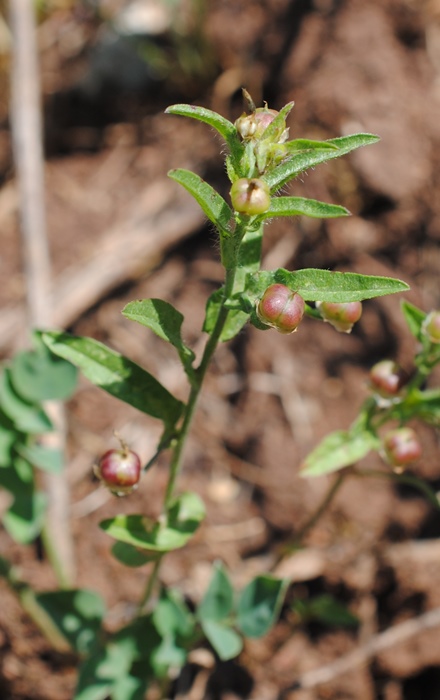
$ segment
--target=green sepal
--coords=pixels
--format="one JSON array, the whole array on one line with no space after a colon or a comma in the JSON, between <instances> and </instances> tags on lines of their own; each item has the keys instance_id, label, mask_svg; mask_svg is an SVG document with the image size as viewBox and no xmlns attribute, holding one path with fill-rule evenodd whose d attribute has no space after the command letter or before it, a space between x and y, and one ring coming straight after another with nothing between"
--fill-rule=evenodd
<instances>
[{"instance_id":1,"label":"green sepal","mask_svg":"<svg viewBox=\"0 0 440 700\"><path fill-rule=\"evenodd\" d=\"M297 216L301 215L313 218L336 218L350 215L350 213L344 206L330 204L316 200L299 197L272 197L269 210L262 215L263 218Z\"/></svg>"},{"instance_id":2,"label":"green sepal","mask_svg":"<svg viewBox=\"0 0 440 700\"><path fill-rule=\"evenodd\" d=\"M305 171L314 166L327 161L344 155L360 147L375 143L379 140L378 136L370 134L355 134L345 137L341 137L328 140L326 143L337 148L326 148L301 151L293 155L280 165L266 173L265 180L273 192L277 191L300 173Z\"/></svg>"},{"instance_id":3,"label":"green sepal","mask_svg":"<svg viewBox=\"0 0 440 700\"><path fill-rule=\"evenodd\" d=\"M170 506L167 519L163 521L153 521L141 515L129 515L121 514L101 522L100 527L108 534L115 539L132 545L137 548L155 553L162 553L183 547L194 534L205 516L205 506L197 494L190 492L184 492Z\"/></svg>"},{"instance_id":4,"label":"green sepal","mask_svg":"<svg viewBox=\"0 0 440 700\"><path fill-rule=\"evenodd\" d=\"M195 199L207 217L219 230L223 235L228 236L233 232L234 224L234 218L233 213L229 206L219 193L198 175L190 171L182 169L175 169L168 172L169 177L183 186Z\"/></svg>"},{"instance_id":5,"label":"green sepal","mask_svg":"<svg viewBox=\"0 0 440 700\"><path fill-rule=\"evenodd\" d=\"M321 442L308 456L302 466L300 474L304 477L316 477L331 473L352 465L367 455L370 451L379 449L381 445L380 439L368 430L361 430L357 428L350 431L335 431L326 436Z\"/></svg>"},{"instance_id":6,"label":"green sepal","mask_svg":"<svg viewBox=\"0 0 440 700\"><path fill-rule=\"evenodd\" d=\"M405 291L410 288L405 282L392 278L362 275L355 273L346 273L315 269L307 269L290 272L284 269L279 269L274 271L262 271L248 275L246 289L243 295L236 297L241 301L243 310L251 312L256 302L260 299L267 287L275 283L280 283L297 292L307 301L352 302Z\"/></svg>"},{"instance_id":7,"label":"green sepal","mask_svg":"<svg viewBox=\"0 0 440 700\"><path fill-rule=\"evenodd\" d=\"M148 372L124 356L101 343L91 338L70 335L62 332L54 331L42 333L42 338L52 352L70 361L82 371L85 377L94 384L113 396L151 416L160 419L167 425L175 425L183 411L183 404L173 396Z\"/></svg>"},{"instance_id":8,"label":"green sepal","mask_svg":"<svg viewBox=\"0 0 440 700\"><path fill-rule=\"evenodd\" d=\"M267 633L277 620L289 583L288 579L279 579L269 575L261 575L254 578L242 591L237 605L237 625L245 637L258 638Z\"/></svg>"},{"instance_id":9,"label":"green sepal","mask_svg":"<svg viewBox=\"0 0 440 700\"><path fill-rule=\"evenodd\" d=\"M126 305L122 311L122 313L126 318L134 321L150 329L159 337L168 342L176 348L183 366L190 379L194 378L192 364L195 358L194 352L184 344L181 334L181 329L184 318L182 314L170 304L160 299L145 299L131 302Z\"/></svg>"}]
</instances>

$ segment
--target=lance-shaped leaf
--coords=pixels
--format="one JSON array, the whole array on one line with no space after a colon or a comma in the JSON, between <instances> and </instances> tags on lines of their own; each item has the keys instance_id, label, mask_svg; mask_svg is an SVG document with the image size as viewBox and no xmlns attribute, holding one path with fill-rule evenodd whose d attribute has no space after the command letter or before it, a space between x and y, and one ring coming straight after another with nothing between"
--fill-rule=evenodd
<instances>
[{"instance_id":1,"label":"lance-shaped leaf","mask_svg":"<svg viewBox=\"0 0 440 700\"><path fill-rule=\"evenodd\" d=\"M151 329L157 335L164 340L168 341L177 349L180 358L185 369L189 370L193 361L195 356L192 350L185 345L182 339L181 332L181 327L184 319L183 315L170 304L160 299L146 299L130 302L124 308L122 313L125 317Z\"/></svg>"},{"instance_id":2,"label":"lance-shaped leaf","mask_svg":"<svg viewBox=\"0 0 440 700\"><path fill-rule=\"evenodd\" d=\"M213 568L213 572L209 586L198 608L197 613L200 620L211 620L220 621L228 617L232 611L234 599L234 591L230 579L222 562L215 562Z\"/></svg>"},{"instance_id":3,"label":"lance-shaped leaf","mask_svg":"<svg viewBox=\"0 0 440 700\"><path fill-rule=\"evenodd\" d=\"M350 136L331 139L326 142L332 146L336 146L336 149L329 148L303 151L296 153L283 163L266 174L264 178L272 191L276 191L282 187L300 173L316 165L341 156L346 154L360 147L375 143L379 140L379 137L371 134L355 134Z\"/></svg>"},{"instance_id":4,"label":"lance-shaped leaf","mask_svg":"<svg viewBox=\"0 0 440 700\"><path fill-rule=\"evenodd\" d=\"M294 101L288 103L284 106L270 123L265 129L262 136L262 141L278 141L282 134L285 128L285 121L294 106Z\"/></svg>"},{"instance_id":5,"label":"lance-shaped leaf","mask_svg":"<svg viewBox=\"0 0 440 700\"><path fill-rule=\"evenodd\" d=\"M305 461L301 470L301 476L306 477L315 477L334 472L348 466L352 465L364 457L372 450L379 449L381 443L378 437L367 431L337 431L328 435L308 456Z\"/></svg>"},{"instance_id":6,"label":"lance-shaped leaf","mask_svg":"<svg viewBox=\"0 0 440 700\"><path fill-rule=\"evenodd\" d=\"M322 149L329 149L338 150L338 147L333 143L329 141L320 141L300 138L298 139L292 140L283 144L283 147L293 154L298 151Z\"/></svg>"},{"instance_id":7,"label":"lance-shaped leaf","mask_svg":"<svg viewBox=\"0 0 440 700\"><path fill-rule=\"evenodd\" d=\"M13 386L11 376L11 370L6 367L0 375L0 407L4 412L12 421L17 429L23 432L30 433L44 433L53 429L52 423L39 404L28 401L16 392Z\"/></svg>"},{"instance_id":8,"label":"lance-shaped leaf","mask_svg":"<svg viewBox=\"0 0 440 700\"><path fill-rule=\"evenodd\" d=\"M295 216L302 215L314 218L333 218L345 216L349 216L350 212L345 207L326 203L316 200L299 197L272 197L271 204L269 210L263 214L263 218L271 218L277 216Z\"/></svg>"},{"instance_id":9,"label":"lance-shaped leaf","mask_svg":"<svg viewBox=\"0 0 440 700\"><path fill-rule=\"evenodd\" d=\"M238 162L243 152L243 147L238 137L234 124L214 111L202 107L185 104L177 104L168 107L164 113L180 116L184 116L192 118L202 122L212 127L220 134L227 144L230 150L234 160Z\"/></svg>"},{"instance_id":10,"label":"lance-shaped leaf","mask_svg":"<svg viewBox=\"0 0 440 700\"><path fill-rule=\"evenodd\" d=\"M190 171L182 169L175 169L168 172L168 176L183 186L194 198L200 206L207 217L218 229L226 235L231 233L234 220L232 211L221 195L198 175Z\"/></svg>"},{"instance_id":11,"label":"lance-shaped leaf","mask_svg":"<svg viewBox=\"0 0 440 700\"><path fill-rule=\"evenodd\" d=\"M243 645L241 637L227 624L213 620L207 619L202 620L202 628L208 640L222 661L226 661L235 657L241 652Z\"/></svg>"},{"instance_id":12,"label":"lance-shaped leaf","mask_svg":"<svg viewBox=\"0 0 440 700\"><path fill-rule=\"evenodd\" d=\"M297 292L307 301L349 302L362 300L399 292L407 291L410 287L404 282L394 278L370 276L353 273L345 273L316 269L307 269L290 272L282 268L275 271L262 271L248 275L246 291L243 295L243 304L250 303L252 307L261 297L267 287L275 283L280 283ZM245 310L250 310L248 305Z\"/></svg>"},{"instance_id":13,"label":"lance-shaped leaf","mask_svg":"<svg viewBox=\"0 0 440 700\"><path fill-rule=\"evenodd\" d=\"M70 361L81 370L87 379L110 394L143 412L162 421L167 425L174 425L182 413L183 404L174 397L151 375L145 370L127 358L94 339L70 335L66 333L54 331L42 333L42 338L52 352Z\"/></svg>"}]
</instances>

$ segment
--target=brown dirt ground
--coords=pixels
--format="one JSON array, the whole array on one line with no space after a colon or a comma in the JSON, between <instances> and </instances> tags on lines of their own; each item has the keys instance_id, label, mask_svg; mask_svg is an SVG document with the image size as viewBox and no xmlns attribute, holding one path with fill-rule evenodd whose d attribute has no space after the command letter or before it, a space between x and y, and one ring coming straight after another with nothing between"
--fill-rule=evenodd
<instances>
[{"instance_id":1,"label":"brown dirt ground","mask_svg":"<svg viewBox=\"0 0 440 700\"><path fill-rule=\"evenodd\" d=\"M99 106L79 100L75 86L86 70L88 50L97 39L97 21L80 4L56 9L41 23L41 56L47 127L47 211L55 277L72 266L80 267L97 251L114 221L129 217L145 187L163 177L170 167L192 167L226 192L219 141L204 127L162 115L167 103L194 100L235 119L241 110L240 86L245 83L257 100L265 98L274 109L295 99L290 132L295 136L326 138L361 130L380 134L380 144L314 170L291 187L291 193L344 204L354 215L343 221L279 221L269 227L264 254L267 267L320 267L399 276L412 286L407 298L427 310L440 305L440 198L440 3L436 0L222 0L209 4L203 29L217 77L157 84L150 94L99 93ZM368 368L381 357L394 357L410 370L414 347L400 315L397 297L366 302L362 319L351 336L341 336L328 327L306 319L297 335L285 337L247 327L233 342L219 349L209 375L186 455L180 487L194 489L206 499L209 516L192 545L165 560L162 577L196 601L206 588L211 560L223 558L240 586L256 571L268 570L320 501L329 485L327 479L303 480L297 469L310 449L329 431L349 426L365 396ZM287 605L278 626L266 639L248 642L238 662L219 666L213 690L178 697L274 700L284 691L284 700L437 700L440 696L440 629L426 631L377 655L374 660L311 690L287 690L298 676L361 646L385 628L440 605L439 517L417 493L395 489L386 479L347 479L328 512L306 538L303 551L283 561L294 577L288 600L331 592L360 617L357 631L298 624ZM166 457L146 475L135 495L120 502L103 493L92 478L91 464L119 431L147 460L158 432L155 424L83 382L69 405L69 478L79 585L100 591L107 603L111 628L126 618L144 586L145 569L127 571L109 555L110 541L96 524L119 511L156 515L166 478ZM216 243L210 228L204 225L158 258L153 269L141 270L92 306L71 325L74 331L101 339L148 367L175 394L185 397L185 383L172 351L149 333L121 318L119 311L130 299L157 296L173 302L185 315L184 337L200 352L200 329L206 297L221 279ZM76 671L71 657L55 653L20 609L13 595L0 582L0 697L6 700L67 700L73 697ZM25 294L5 104L1 106L0 157L4 183L0 195L1 276L0 301L3 308L22 302ZM0 530L1 550L39 591L54 588L54 578L38 547L18 547ZM438 438L434 431L420 426L425 452L413 471L437 488L440 483ZM79 31L77 52L65 49L66 32ZM379 458L368 465L380 468Z\"/></svg>"}]
</instances>

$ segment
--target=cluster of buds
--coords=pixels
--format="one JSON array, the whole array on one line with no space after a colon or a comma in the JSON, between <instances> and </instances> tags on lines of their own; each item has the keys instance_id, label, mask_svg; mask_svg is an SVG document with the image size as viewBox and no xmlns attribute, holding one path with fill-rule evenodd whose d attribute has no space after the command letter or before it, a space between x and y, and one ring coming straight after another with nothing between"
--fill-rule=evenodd
<instances>
[{"instance_id":1,"label":"cluster of buds","mask_svg":"<svg viewBox=\"0 0 440 700\"><path fill-rule=\"evenodd\" d=\"M422 451L421 445L415 431L409 427L402 427L391 431L386 434L383 440L383 445L386 461L398 472L402 471L405 466L421 457Z\"/></svg>"},{"instance_id":2,"label":"cluster of buds","mask_svg":"<svg viewBox=\"0 0 440 700\"><path fill-rule=\"evenodd\" d=\"M289 334L295 332L304 315L305 307L305 303L303 299L297 292L293 291L283 284L273 284L266 289L257 306L256 312L259 319L265 324L275 329L282 334Z\"/></svg>"},{"instance_id":3,"label":"cluster of buds","mask_svg":"<svg viewBox=\"0 0 440 700\"><path fill-rule=\"evenodd\" d=\"M139 456L133 451L129 449L125 443L121 441L121 445L120 449L113 449L109 450L102 455L98 463L94 468L94 473L100 480L114 495L121 496L127 495L137 488L141 474L141 462Z\"/></svg>"},{"instance_id":4,"label":"cluster of buds","mask_svg":"<svg viewBox=\"0 0 440 700\"><path fill-rule=\"evenodd\" d=\"M287 147L284 145L289 137L289 130L286 125L286 116L293 107L293 102L286 106L281 117L277 110L269 109L266 104L263 108L256 108L250 95L244 90L244 96L249 106L250 114L244 113L236 120L235 125L238 134L247 145L248 153L252 153L251 162L257 173L261 175L269 168L277 165L283 161L288 153Z\"/></svg>"},{"instance_id":5,"label":"cluster of buds","mask_svg":"<svg viewBox=\"0 0 440 700\"><path fill-rule=\"evenodd\" d=\"M339 332L350 333L355 323L360 319L362 312L362 305L360 301L348 302L340 302L342 303L333 302L317 301L316 305L323 320L329 323Z\"/></svg>"}]
</instances>

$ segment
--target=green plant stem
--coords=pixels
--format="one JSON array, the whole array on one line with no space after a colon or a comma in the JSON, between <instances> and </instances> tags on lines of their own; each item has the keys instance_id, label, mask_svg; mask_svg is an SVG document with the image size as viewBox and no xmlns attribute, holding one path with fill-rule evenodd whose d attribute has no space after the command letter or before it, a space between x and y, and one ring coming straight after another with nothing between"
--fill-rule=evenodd
<instances>
[{"instance_id":1,"label":"green plant stem","mask_svg":"<svg viewBox=\"0 0 440 700\"><path fill-rule=\"evenodd\" d=\"M72 587L72 582L71 578L67 573L60 556L57 548L51 536L49 525L46 522L41 531L41 539L47 556L60 588L65 589Z\"/></svg>"},{"instance_id":2,"label":"green plant stem","mask_svg":"<svg viewBox=\"0 0 440 700\"><path fill-rule=\"evenodd\" d=\"M173 450L173 454L170 466L170 475L167 486L164 504L165 512L169 507L173 497L175 482L181 466L183 451L194 414L198 399L208 367L218 344L228 313L225 303L232 291L235 278L235 267L226 271L226 276L223 303L219 311L214 329L208 340L199 366L196 370L195 374L197 381L193 384L187 404L183 422Z\"/></svg>"},{"instance_id":3,"label":"green plant stem","mask_svg":"<svg viewBox=\"0 0 440 700\"><path fill-rule=\"evenodd\" d=\"M317 508L299 530L295 536L295 542L300 543L321 518L326 511L342 485L347 475L347 471L340 471L336 478L327 491L323 499Z\"/></svg>"},{"instance_id":4,"label":"green plant stem","mask_svg":"<svg viewBox=\"0 0 440 700\"><path fill-rule=\"evenodd\" d=\"M153 592L155 584L156 584L161 563L162 557L159 557L154 563L152 570L148 579L147 584L144 591L138 607L138 614L141 614L149 601Z\"/></svg>"},{"instance_id":5,"label":"green plant stem","mask_svg":"<svg viewBox=\"0 0 440 700\"><path fill-rule=\"evenodd\" d=\"M227 317L228 311L225 304L232 292L234 286L236 266L226 270L223 304L220 307L214 329L208 340L200 363L195 372L196 382L193 383L187 404L182 425L174 443L170 467L170 473L164 499L164 515L168 511L173 498L175 483L181 467L183 452L207 369L218 344ZM148 580L147 584L139 605L139 613L144 610L150 599L156 582L158 578L162 557L156 561Z\"/></svg>"}]
</instances>

